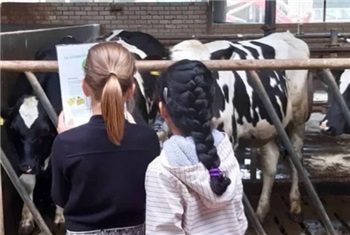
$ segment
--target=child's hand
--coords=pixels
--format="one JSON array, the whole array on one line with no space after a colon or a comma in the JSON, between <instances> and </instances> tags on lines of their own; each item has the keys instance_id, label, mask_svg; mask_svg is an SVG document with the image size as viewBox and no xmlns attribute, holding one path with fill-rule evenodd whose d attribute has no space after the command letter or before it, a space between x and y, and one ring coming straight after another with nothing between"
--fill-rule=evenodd
<instances>
[{"instance_id":1,"label":"child's hand","mask_svg":"<svg viewBox=\"0 0 350 235\"><path fill-rule=\"evenodd\" d=\"M58 119L57 131L58 133L59 134L74 127L74 124L72 119L71 118L68 122L68 125L66 125L64 118L64 112L62 111L59 116Z\"/></svg>"}]
</instances>

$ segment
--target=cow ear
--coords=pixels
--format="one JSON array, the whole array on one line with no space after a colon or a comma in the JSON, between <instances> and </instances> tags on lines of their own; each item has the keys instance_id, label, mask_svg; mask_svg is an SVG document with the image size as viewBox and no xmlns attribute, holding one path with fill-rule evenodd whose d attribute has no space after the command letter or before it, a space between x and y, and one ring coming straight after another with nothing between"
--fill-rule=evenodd
<instances>
[{"instance_id":1,"label":"cow ear","mask_svg":"<svg viewBox=\"0 0 350 235\"><path fill-rule=\"evenodd\" d=\"M8 120L12 117L13 111L15 109L8 107L1 107L0 125L1 126L3 126L7 120Z\"/></svg>"}]
</instances>

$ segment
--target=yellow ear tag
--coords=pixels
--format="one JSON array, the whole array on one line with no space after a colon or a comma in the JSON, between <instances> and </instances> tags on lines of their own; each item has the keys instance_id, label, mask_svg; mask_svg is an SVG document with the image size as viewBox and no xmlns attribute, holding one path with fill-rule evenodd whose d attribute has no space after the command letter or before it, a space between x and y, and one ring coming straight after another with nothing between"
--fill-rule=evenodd
<instances>
[{"instance_id":1,"label":"yellow ear tag","mask_svg":"<svg viewBox=\"0 0 350 235\"><path fill-rule=\"evenodd\" d=\"M157 71L151 71L150 74L155 76L159 76L160 73Z\"/></svg>"},{"instance_id":2,"label":"yellow ear tag","mask_svg":"<svg viewBox=\"0 0 350 235\"><path fill-rule=\"evenodd\" d=\"M0 118L0 126L3 126L4 124L4 120L1 116Z\"/></svg>"}]
</instances>

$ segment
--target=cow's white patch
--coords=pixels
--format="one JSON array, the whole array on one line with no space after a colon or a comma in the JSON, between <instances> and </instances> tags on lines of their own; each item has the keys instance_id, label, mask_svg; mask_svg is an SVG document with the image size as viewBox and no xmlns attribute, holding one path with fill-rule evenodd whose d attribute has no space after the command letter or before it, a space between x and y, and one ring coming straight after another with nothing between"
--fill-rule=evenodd
<instances>
[{"instance_id":1,"label":"cow's white patch","mask_svg":"<svg viewBox=\"0 0 350 235\"><path fill-rule=\"evenodd\" d=\"M211 53L210 52L206 46L199 41L197 40L186 40L182 42L177 44L170 49L171 55L171 60L181 60L185 59L194 60L210 60Z\"/></svg>"},{"instance_id":2,"label":"cow's white patch","mask_svg":"<svg viewBox=\"0 0 350 235\"><path fill-rule=\"evenodd\" d=\"M340 93L343 94L346 90L347 88L350 84L350 69L346 69L342 74L340 78L340 82L339 87Z\"/></svg>"},{"instance_id":3,"label":"cow's white patch","mask_svg":"<svg viewBox=\"0 0 350 235\"><path fill-rule=\"evenodd\" d=\"M129 44L123 40L122 39L118 39L116 42L120 44L127 49L132 53L137 54L142 59L144 59L147 55L146 53L136 47L136 46Z\"/></svg>"},{"instance_id":4,"label":"cow's white patch","mask_svg":"<svg viewBox=\"0 0 350 235\"><path fill-rule=\"evenodd\" d=\"M282 119L284 115L284 114L281 100L280 99L277 95L275 95L276 101L279 106L281 114L282 114Z\"/></svg>"},{"instance_id":5,"label":"cow's white patch","mask_svg":"<svg viewBox=\"0 0 350 235\"><path fill-rule=\"evenodd\" d=\"M322 131L328 131L329 130L328 121L329 120L324 120L322 123L321 121L320 128Z\"/></svg>"},{"instance_id":6,"label":"cow's white patch","mask_svg":"<svg viewBox=\"0 0 350 235\"><path fill-rule=\"evenodd\" d=\"M50 156L46 158L44 162L44 167L43 165L42 170L46 171L48 167L50 159Z\"/></svg>"},{"instance_id":7,"label":"cow's white patch","mask_svg":"<svg viewBox=\"0 0 350 235\"><path fill-rule=\"evenodd\" d=\"M146 101L146 97L144 87L143 80L139 72L136 72L134 76L138 84L142 95L145 99ZM150 108L147 101L146 104L147 111L148 113Z\"/></svg>"},{"instance_id":8,"label":"cow's white patch","mask_svg":"<svg viewBox=\"0 0 350 235\"><path fill-rule=\"evenodd\" d=\"M125 30L113 30L111 35L104 40L107 41L111 41L111 39L115 37L121 33L121 32Z\"/></svg>"},{"instance_id":9,"label":"cow's white patch","mask_svg":"<svg viewBox=\"0 0 350 235\"><path fill-rule=\"evenodd\" d=\"M224 40L218 40L216 41L210 42L203 44L206 46L210 53L212 53L220 50L224 50L230 47L231 45L232 44L228 41Z\"/></svg>"},{"instance_id":10,"label":"cow's white patch","mask_svg":"<svg viewBox=\"0 0 350 235\"><path fill-rule=\"evenodd\" d=\"M277 86L277 82L275 78L271 77L270 78L270 86L272 87L276 87Z\"/></svg>"},{"instance_id":11,"label":"cow's white patch","mask_svg":"<svg viewBox=\"0 0 350 235\"><path fill-rule=\"evenodd\" d=\"M39 116L38 105L38 100L33 96L24 99L22 104L19 109L19 113L21 117L25 124L28 128L29 129L38 117Z\"/></svg>"}]
</instances>

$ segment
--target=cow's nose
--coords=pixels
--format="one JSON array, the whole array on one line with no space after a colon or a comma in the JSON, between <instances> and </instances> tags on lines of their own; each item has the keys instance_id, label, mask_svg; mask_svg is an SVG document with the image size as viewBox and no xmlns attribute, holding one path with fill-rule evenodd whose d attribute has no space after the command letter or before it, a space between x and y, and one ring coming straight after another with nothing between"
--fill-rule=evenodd
<instances>
[{"instance_id":1,"label":"cow's nose","mask_svg":"<svg viewBox=\"0 0 350 235\"><path fill-rule=\"evenodd\" d=\"M24 173L29 174L33 173L34 169L34 167L26 164L25 165L21 165L20 168L20 170Z\"/></svg>"}]
</instances>

